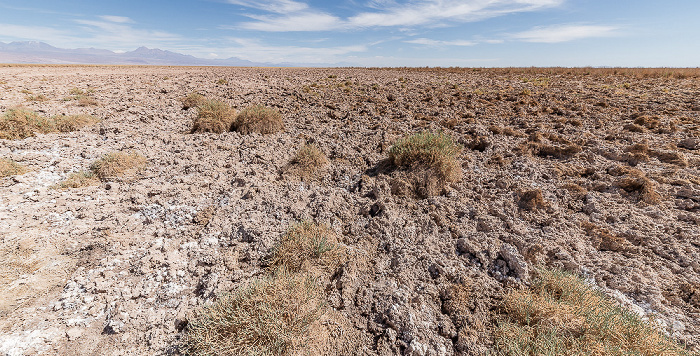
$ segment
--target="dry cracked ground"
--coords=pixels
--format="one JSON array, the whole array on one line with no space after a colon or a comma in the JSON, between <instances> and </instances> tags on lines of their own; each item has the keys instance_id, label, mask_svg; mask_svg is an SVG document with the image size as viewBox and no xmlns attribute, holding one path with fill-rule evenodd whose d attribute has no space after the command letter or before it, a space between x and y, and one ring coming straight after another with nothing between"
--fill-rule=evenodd
<instances>
[{"instance_id":1,"label":"dry cracked ground","mask_svg":"<svg viewBox=\"0 0 700 356\"><path fill-rule=\"evenodd\" d=\"M329 225L350 257L322 282L328 316L322 324L329 341L318 352L330 354L481 355L493 346L493 324L505 291L526 284L535 266L563 269L582 276L641 317L653 316L662 331L694 352L700 349L700 80L697 76L665 75L660 71L561 70L204 68L56 66L0 66L0 113L21 105L44 116L90 114L102 121L73 132L40 134L20 140L0 140L0 156L26 166L27 173L0 178L0 354L135 355L177 354L193 312L265 273L271 252L290 226L304 220ZM443 132L460 144L461 179L433 196L413 195L412 183L401 170L386 168L389 149L401 136L426 131ZM196 109L183 110L182 98L193 92L224 101L238 110L257 103L280 110L286 130L274 134L190 133ZM55 187L72 173L87 170L96 159L115 151L135 152L147 158L147 166L131 178L109 179L80 188L62 189ZM314 179L302 179L288 168L295 154L306 142L316 145L328 158L328 163ZM465 287L469 302L457 313L447 307L453 285Z\"/></svg>"}]
</instances>

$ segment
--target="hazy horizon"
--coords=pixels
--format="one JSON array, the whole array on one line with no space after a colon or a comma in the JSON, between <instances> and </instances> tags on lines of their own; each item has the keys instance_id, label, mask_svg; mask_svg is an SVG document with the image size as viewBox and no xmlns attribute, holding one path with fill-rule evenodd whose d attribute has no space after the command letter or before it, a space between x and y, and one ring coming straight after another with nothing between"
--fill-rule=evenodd
<instances>
[{"instance_id":1,"label":"hazy horizon","mask_svg":"<svg viewBox=\"0 0 700 356\"><path fill-rule=\"evenodd\" d=\"M616 2L560 0L416 0L410 1L378 0L333 2L281 0L206 0L167 2L161 0L148 2L122 1L93 2L39 0L30 5L16 1L0 1L0 42L39 41L60 48L100 48L122 53L146 46L207 59L238 58L255 62L280 63L334 64L394 67L406 66L513 67L697 67L700 63L700 50L695 45L700 27L691 17L700 10L700 2L676 1L674 6L650 1L620 1Z\"/></svg>"}]
</instances>

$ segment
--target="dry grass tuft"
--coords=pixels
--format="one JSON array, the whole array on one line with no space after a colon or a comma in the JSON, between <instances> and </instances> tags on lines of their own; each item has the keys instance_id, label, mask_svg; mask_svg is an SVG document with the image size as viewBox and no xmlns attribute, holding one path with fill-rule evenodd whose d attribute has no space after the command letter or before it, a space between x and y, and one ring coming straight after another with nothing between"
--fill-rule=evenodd
<instances>
[{"instance_id":1,"label":"dry grass tuft","mask_svg":"<svg viewBox=\"0 0 700 356\"><path fill-rule=\"evenodd\" d=\"M458 181L461 177L461 167L456 156L461 152L461 147L454 143L449 135L442 133L423 132L399 139L390 149L389 158L392 164L397 167L405 167L414 171L414 176L419 177L426 187L434 186L438 189L428 189L427 194L418 195L436 195L449 182Z\"/></svg>"},{"instance_id":2,"label":"dry grass tuft","mask_svg":"<svg viewBox=\"0 0 700 356\"><path fill-rule=\"evenodd\" d=\"M191 133L204 132L221 133L228 132L230 129L235 117L235 110L225 103L218 100L204 100L197 105L199 110L197 118L194 121Z\"/></svg>"},{"instance_id":3,"label":"dry grass tuft","mask_svg":"<svg viewBox=\"0 0 700 356\"><path fill-rule=\"evenodd\" d=\"M335 234L328 226L316 224L308 222L303 222L296 225L292 226L282 238L278 246L275 248L271 263L274 268L282 268L294 272L305 272L332 271L342 262L343 252L337 244L337 240Z\"/></svg>"},{"instance_id":4,"label":"dry grass tuft","mask_svg":"<svg viewBox=\"0 0 700 356\"><path fill-rule=\"evenodd\" d=\"M23 166L12 160L3 158L0 158L0 177L5 177L17 175L21 175L27 172L27 169Z\"/></svg>"},{"instance_id":5,"label":"dry grass tuft","mask_svg":"<svg viewBox=\"0 0 700 356\"><path fill-rule=\"evenodd\" d=\"M256 133L265 134L269 134L284 130L284 126L280 112L278 110L260 105L256 105L245 109L238 114L233 124L233 128L237 131L243 134Z\"/></svg>"},{"instance_id":6,"label":"dry grass tuft","mask_svg":"<svg viewBox=\"0 0 700 356\"><path fill-rule=\"evenodd\" d=\"M60 132L68 132L75 131L83 127L91 125L100 122L101 120L93 116L89 115L72 115L68 116L62 115L53 118L55 127L55 129Z\"/></svg>"},{"instance_id":7,"label":"dry grass tuft","mask_svg":"<svg viewBox=\"0 0 700 356\"><path fill-rule=\"evenodd\" d=\"M206 102L206 98L202 95L198 93L194 92L189 94L186 97L181 100L183 106L182 107L183 110L186 110L190 108L194 108L197 107L205 102Z\"/></svg>"},{"instance_id":8,"label":"dry grass tuft","mask_svg":"<svg viewBox=\"0 0 700 356\"><path fill-rule=\"evenodd\" d=\"M99 184L99 179L92 172L86 171L76 172L69 175L67 179L57 184L56 188L61 189L79 188Z\"/></svg>"},{"instance_id":9,"label":"dry grass tuft","mask_svg":"<svg viewBox=\"0 0 700 356\"><path fill-rule=\"evenodd\" d=\"M529 289L513 290L505 295L502 306L505 317L498 325L495 331L495 348L498 355L673 355L688 355L689 353L664 335L650 323L642 320L639 316L624 309L578 277L566 272L539 269L537 277Z\"/></svg>"},{"instance_id":10,"label":"dry grass tuft","mask_svg":"<svg viewBox=\"0 0 700 356\"><path fill-rule=\"evenodd\" d=\"M83 107L90 106L98 106L99 102L95 99L89 96L80 96L77 100L77 106Z\"/></svg>"},{"instance_id":11,"label":"dry grass tuft","mask_svg":"<svg viewBox=\"0 0 700 356\"><path fill-rule=\"evenodd\" d=\"M295 166L295 171L302 179L308 179L312 177L324 167L328 163L328 159L324 154L317 146L310 144L305 144L296 154L292 161Z\"/></svg>"},{"instance_id":12,"label":"dry grass tuft","mask_svg":"<svg viewBox=\"0 0 700 356\"><path fill-rule=\"evenodd\" d=\"M46 134L55 131L55 126L53 120L42 117L35 112L25 108L18 107L9 109L0 118L0 139L10 139L8 140L22 139L34 136L38 133Z\"/></svg>"},{"instance_id":13,"label":"dry grass tuft","mask_svg":"<svg viewBox=\"0 0 700 356\"><path fill-rule=\"evenodd\" d=\"M324 312L321 292L312 279L299 274L292 274L280 268L273 274L254 281L249 286L240 288L229 295L223 297L202 311L199 316L189 323L184 345L189 354L200 356L229 355L289 355L305 350L318 341L319 336L314 332L314 324L318 322Z\"/></svg>"},{"instance_id":14,"label":"dry grass tuft","mask_svg":"<svg viewBox=\"0 0 700 356\"><path fill-rule=\"evenodd\" d=\"M146 166L146 158L136 153L113 152L105 155L103 157L92 163L90 170L95 176L101 180L113 179L117 177L128 176L134 174Z\"/></svg>"},{"instance_id":15,"label":"dry grass tuft","mask_svg":"<svg viewBox=\"0 0 700 356\"><path fill-rule=\"evenodd\" d=\"M4 115L0 118L0 139L11 139L9 140L22 139L34 136L38 133L45 134L55 132L67 132L74 131L86 126L99 122L100 120L92 116L88 115L57 116L52 118L45 118L30 110L20 107L7 110Z\"/></svg>"}]
</instances>

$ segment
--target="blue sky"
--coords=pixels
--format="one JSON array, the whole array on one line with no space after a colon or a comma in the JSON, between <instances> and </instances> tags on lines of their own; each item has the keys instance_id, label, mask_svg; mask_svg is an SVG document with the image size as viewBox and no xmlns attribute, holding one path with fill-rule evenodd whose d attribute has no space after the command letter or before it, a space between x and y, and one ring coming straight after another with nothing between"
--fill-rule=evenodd
<instances>
[{"instance_id":1,"label":"blue sky","mask_svg":"<svg viewBox=\"0 0 700 356\"><path fill-rule=\"evenodd\" d=\"M334 64L339 63L367 66L665 66L700 67L700 1L602 0L347 0L329 1L305 0L124 0L117 1L33 0L12 1L0 0L0 42L35 40L63 48L95 47L119 51L129 51L141 46L164 49L206 58L236 57L258 62L284 62Z\"/></svg>"}]
</instances>

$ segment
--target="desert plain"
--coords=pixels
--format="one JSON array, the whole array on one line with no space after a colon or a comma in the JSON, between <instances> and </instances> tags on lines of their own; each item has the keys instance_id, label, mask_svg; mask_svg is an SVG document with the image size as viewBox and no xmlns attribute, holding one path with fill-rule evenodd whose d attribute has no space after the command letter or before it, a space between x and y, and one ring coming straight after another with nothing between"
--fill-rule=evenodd
<instances>
[{"instance_id":1,"label":"desert plain","mask_svg":"<svg viewBox=\"0 0 700 356\"><path fill-rule=\"evenodd\" d=\"M697 70L644 69L517 69L426 68L360 69L86 66L0 66L0 114L21 106L44 117L87 114L100 121L71 132L40 133L21 139L0 139L0 157L24 166L26 172L0 177L0 354L151 355L182 354L190 327L203 308L271 273L272 257L283 236L300 223L317 224L334 236L338 262L313 275L323 303L307 344L291 345L288 353L366 355L482 355L494 350L504 297L509 291L527 288L542 268L569 271L692 353L700 351L700 76ZM285 129L271 134L191 132L198 108L183 108L183 98L192 93L222 101L238 111L255 104L275 109L280 113ZM457 145L458 178L436 185L389 161L391 148L404 136L425 132L445 134ZM107 177L76 188L60 186L73 173L89 170L95 161L114 151L144 156L145 165L127 177ZM295 168L295 156L304 145L313 145L327 158L317 170L305 175Z\"/></svg>"}]
</instances>

